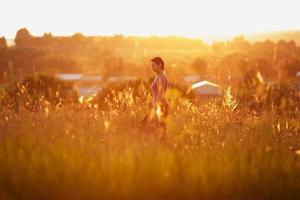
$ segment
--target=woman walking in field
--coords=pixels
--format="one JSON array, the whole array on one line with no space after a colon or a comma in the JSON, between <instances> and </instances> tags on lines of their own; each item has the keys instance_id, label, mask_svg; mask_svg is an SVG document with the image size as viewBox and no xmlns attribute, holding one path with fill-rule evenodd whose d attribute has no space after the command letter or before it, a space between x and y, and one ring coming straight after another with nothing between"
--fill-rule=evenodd
<instances>
[{"instance_id":1,"label":"woman walking in field","mask_svg":"<svg viewBox=\"0 0 300 200\"><path fill-rule=\"evenodd\" d=\"M164 70L164 62L162 58L160 57L156 57L152 59L151 60L151 64L153 72L156 74L155 78L151 84L152 102L151 100L150 110L149 114L144 118L143 122L147 121L149 122L153 122L157 125L164 128L164 132L165 132L166 126L165 121L165 117L167 116L169 109L169 105L167 100L166 99L165 94L167 90L168 84L168 80L166 74Z\"/></svg>"}]
</instances>

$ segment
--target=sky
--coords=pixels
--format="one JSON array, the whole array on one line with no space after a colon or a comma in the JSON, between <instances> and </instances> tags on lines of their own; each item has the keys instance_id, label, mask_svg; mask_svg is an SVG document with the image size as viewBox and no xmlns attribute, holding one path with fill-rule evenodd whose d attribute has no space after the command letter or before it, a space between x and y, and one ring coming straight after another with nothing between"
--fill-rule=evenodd
<instances>
[{"instance_id":1,"label":"sky","mask_svg":"<svg viewBox=\"0 0 300 200\"><path fill-rule=\"evenodd\" d=\"M14 38L17 30L24 27L28 28L31 34L36 35L42 35L46 32L50 32L54 35L71 35L77 32L80 32L86 35L113 35L117 34L130 35L140 35L144 36L151 35L175 35L187 37L197 37L204 38L218 37L220 38L235 35L248 34L264 32L288 30L296 30L300 29L300 2L296 0L179 0L79 0L1 0L0 25L0 36L4 36L7 38Z\"/></svg>"}]
</instances>

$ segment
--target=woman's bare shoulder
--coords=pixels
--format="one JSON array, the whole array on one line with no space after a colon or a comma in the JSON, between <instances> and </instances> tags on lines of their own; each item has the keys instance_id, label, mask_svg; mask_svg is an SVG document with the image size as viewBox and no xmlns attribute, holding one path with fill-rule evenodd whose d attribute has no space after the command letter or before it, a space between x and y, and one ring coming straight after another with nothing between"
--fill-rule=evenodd
<instances>
[{"instance_id":1,"label":"woman's bare shoulder","mask_svg":"<svg viewBox=\"0 0 300 200\"><path fill-rule=\"evenodd\" d=\"M161 74L163 75L160 75L158 79L160 83L161 82L164 83L168 82L167 76L165 74Z\"/></svg>"}]
</instances>

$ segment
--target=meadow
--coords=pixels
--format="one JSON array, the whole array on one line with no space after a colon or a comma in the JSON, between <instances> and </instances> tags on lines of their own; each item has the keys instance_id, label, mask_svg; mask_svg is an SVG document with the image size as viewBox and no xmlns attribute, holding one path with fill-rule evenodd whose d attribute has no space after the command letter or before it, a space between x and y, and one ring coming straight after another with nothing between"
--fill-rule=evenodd
<instances>
[{"instance_id":1,"label":"meadow","mask_svg":"<svg viewBox=\"0 0 300 200\"><path fill-rule=\"evenodd\" d=\"M115 94L111 100L107 100L108 109L99 109L98 105L79 99L80 103L61 106L53 106L46 103L37 111L33 112L23 109L16 112L8 108L0 111L0 199L152 199L205 199L209 200L238 199L300 199L300 110L295 110L294 115L280 114L270 111L255 112L239 103L232 95L226 94L223 98L211 100L196 104L169 89L170 112L165 122L167 127L164 135L162 129L151 125L141 125L141 121L147 110L147 103L138 98L132 96L131 90L125 90Z\"/></svg>"},{"instance_id":2,"label":"meadow","mask_svg":"<svg viewBox=\"0 0 300 200\"><path fill-rule=\"evenodd\" d=\"M1 2L0 20L1 24L0 35L0 200L300 200L300 17L297 1L240 1L236 0L218 1L211 0L159 1L132 0L128 1L67 1L61 0L27 1L5 0ZM166 118L164 114L168 107L163 98L165 85L170 108ZM162 102L162 106L155 109L150 109L154 101Z\"/></svg>"}]
</instances>

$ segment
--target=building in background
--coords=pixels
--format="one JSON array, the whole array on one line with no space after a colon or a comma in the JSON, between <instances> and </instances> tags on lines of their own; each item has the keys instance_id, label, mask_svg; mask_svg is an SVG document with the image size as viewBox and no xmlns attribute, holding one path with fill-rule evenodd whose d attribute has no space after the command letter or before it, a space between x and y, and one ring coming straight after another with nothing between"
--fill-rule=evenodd
<instances>
[{"instance_id":1,"label":"building in background","mask_svg":"<svg viewBox=\"0 0 300 200\"><path fill-rule=\"evenodd\" d=\"M57 74L56 77L65 81L69 81L74 83L74 86L80 96L88 97L91 96L95 96L101 89L102 84L103 86L102 80L102 76L98 75L94 75L74 74Z\"/></svg>"},{"instance_id":2,"label":"building in background","mask_svg":"<svg viewBox=\"0 0 300 200\"><path fill-rule=\"evenodd\" d=\"M100 92L104 85L110 83L122 81L125 81L136 80L136 76L111 76L106 80L104 80L102 76L98 75L94 75L76 74L77 73L71 74L64 73L60 74L56 74L56 77L65 81L69 81L74 83L74 86L80 96L88 97L93 96L94 96L99 92Z\"/></svg>"},{"instance_id":3,"label":"building in background","mask_svg":"<svg viewBox=\"0 0 300 200\"><path fill-rule=\"evenodd\" d=\"M217 97L222 95L221 89L220 89L219 85L216 84L205 80L204 81L200 81L193 84L192 85L190 91L191 92L193 92L196 96L201 97L208 98L213 97Z\"/></svg>"}]
</instances>

